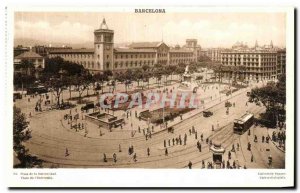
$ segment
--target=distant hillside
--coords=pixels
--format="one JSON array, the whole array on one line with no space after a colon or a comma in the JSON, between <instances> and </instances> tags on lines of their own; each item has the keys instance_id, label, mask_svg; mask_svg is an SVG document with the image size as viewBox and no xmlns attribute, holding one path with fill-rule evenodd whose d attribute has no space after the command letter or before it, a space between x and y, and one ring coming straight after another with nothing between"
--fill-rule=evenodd
<instances>
[{"instance_id":1,"label":"distant hillside","mask_svg":"<svg viewBox=\"0 0 300 193\"><path fill-rule=\"evenodd\" d=\"M65 42L57 43L59 42L52 42L44 40L40 40L24 38L16 38L18 39L14 39L14 46L22 45L26 47L30 47L37 45L50 45L54 47L60 47L64 45L66 46L70 46L74 48L93 48L94 46L94 42L86 42L78 44ZM115 42L114 47L125 47L131 43L127 42L125 43L116 43Z\"/></svg>"},{"instance_id":2,"label":"distant hillside","mask_svg":"<svg viewBox=\"0 0 300 193\"><path fill-rule=\"evenodd\" d=\"M21 45L31 47L29 46L42 45L50 45L51 43L51 46L56 47L56 46L60 47L64 45L66 46L70 46L74 48L92 48L94 46L93 43L94 42L86 42L79 44L75 44L64 42L58 43L60 42L52 42L48 41L24 38L16 38L18 39L14 39L14 46L16 46Z\"/></svg>"}]
</instances>

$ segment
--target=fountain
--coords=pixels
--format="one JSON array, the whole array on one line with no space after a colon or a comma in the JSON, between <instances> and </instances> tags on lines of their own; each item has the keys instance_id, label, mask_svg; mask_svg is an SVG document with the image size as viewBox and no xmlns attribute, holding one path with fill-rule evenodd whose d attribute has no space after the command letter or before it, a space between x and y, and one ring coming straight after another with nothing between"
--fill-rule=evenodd
<instances>
[{"instance_id":1,"label":"fountain","mask_svg":"<svg viewBox=\"0 0 300 193\"><path fill-rule=\"evenodd\" d=\"M185 69L185 71L183 75L183 82L179 85L178 90L178 91L183 92L191 92L195 93L197 92L198 84L196 82L192 81L192 75L190 74L188 70L189 68L188 64Z\"/></svg>"},{"instance_id":2,"label":"fountain","mask_svg":"<svg viewBox=\"0 0 300 193\"><path fill-rule=\"evenodd\" d=\"M123 118L119 118L111 114L107 113L94 112L86 115L85 114L86 120L87 120L93 123L99 125L97 126L103 127L108 129L115 128L124 123L124 119Z\"/></svg>"}]
</instances>

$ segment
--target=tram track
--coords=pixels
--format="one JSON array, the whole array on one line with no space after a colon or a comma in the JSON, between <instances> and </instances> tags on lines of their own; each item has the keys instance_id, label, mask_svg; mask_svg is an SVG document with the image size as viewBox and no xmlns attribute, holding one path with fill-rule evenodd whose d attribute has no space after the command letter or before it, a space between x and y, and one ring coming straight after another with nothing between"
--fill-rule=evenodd
<instances>
[{"instance_id":1,"label":"tram track","mask_svg":"<svg viewBox=\"0 0 300 193\"><path fill-rule=\"evenodd\" d=\"M185 156L190 154L194 154L197 150L194 145L190 146L186 146L188 147L174 152L169 155L174 154L181 153L179 156L181 156ZM184 123L179 123L179 124L175 126L178 127L176 131L179 132L185 130L188 132L188 127L189 129L193 125L193 121L187 121L190 119L186 119ZM230 129L221 129L214 134L210 135L211 139L215 139L216 137L220 135L220 136L226 132L226 140L232 136L228 133ZM158 138L155 135L155 138L156 139L153 143L152 139L148 140L152 142L146 145L150 145L148 146L156 145L163 142L164 141L158 142L162 139L167 137L162 135L163 134L169 134L166 132L161 134L160 136L162 137ZM145 149L145 144L141 144L141 146L139 145L135 145L135 149L139 150L140 149ZM139 162L134 164L137 165L140 163L145 163L149 162L151 163L153 162L162 160L163 159L159 159L155 160L150 160L146 162ZM80 141L69 140L67 141L78 143L78 145L82 144L82 143L81 139ZM219 104L221 107L213 111L215 112L225 108L220 105L223 103ZM177 156L171 156L166 159L173 159L177 157L179 157ZM81 164L77 165L76 164L72 166L82 166L84 167L85 166ZM95 153L95 149L92 149L91 153ZM162 154L160 154L155 157L162 157ZM113 165L113 167L118 167L119 164L115 164L117 165ZM56 142L60 142L61 139L58 138ZM92 145L93 146L95 146L99 147L99 144L94 144L96 145ZM79 152L82 152L82 149L78 148ZM53 140L53 138L49 137L48 140ZM145 140L142 136L143 140L140 140L145 143ZM102 165L97 164L94 166L100 166ZM185 161L182 161L177 164L180 164ZM201 156L206 155L208 154L201 154ZM188 151L189 149L193 149L192 151ZM95 143L96 143L100 140L96 140ZM207 147L204 144L203 148ZM144 158L145 157L139 156L140 158ZM57 164L63 164L61 163L54 163ZM89 144L89 149L91 145L91 144ZM117 148L113 150L117 151ZM89 152L91 151L83 151L85 152ZM186 152L183 155L182 152ZM81 160L84 161L89 161L87 160ZM108 165L104 165L102 166L107 166ZM199 117L200 119L201 121L201 117ZM47 135L45 138L47 139ZM129 139L127 140L131 140L133 139ZM38 143L35 145L39 145ZM72 152L74 151L72 148ZM128 165L127 163L124 165ZM128 164L131 165L133 163ZM93 162L93 161L94 160L90 161ZM66 165L65 162L64 165ZM91 140L93 139L88 139ZM140 141L135 141L138 142ZM89 166L91 165L86 165Z\"/></svg>"}]
</instances>

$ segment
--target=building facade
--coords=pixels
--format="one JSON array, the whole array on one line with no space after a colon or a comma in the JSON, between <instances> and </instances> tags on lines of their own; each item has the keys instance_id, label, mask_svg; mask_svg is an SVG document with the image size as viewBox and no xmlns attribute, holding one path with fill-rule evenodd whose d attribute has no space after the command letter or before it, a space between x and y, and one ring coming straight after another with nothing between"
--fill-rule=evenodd
<instances>
[{"instance_id":1,"label":"building facade","mask_svg":"<svg viewBox=\"0 0 300 193\"><path fill-rule=\"evenodd\" d=\"M36 53L31 51L27 51L29 52L25 52L15 57L14 58L14 74L18 74L35 75L36 78L40 77L39 76L40 71L45 68L45 64L44 57L43 57Z\"/></svg>"},{"instance_id":2,"label":"building facade","mask_svg":"<svg viewBox=\"0 0 300 193\"><path fill-rule=\"evenodd\" d=\"M226 77L237 77L235 76L241 77L246 80L275 80L278 76L279 73L285 73L285 51L278 51L273 49L265 50L257 50L253 49L251 50L236 50L226 51L221 53L221 62L224 67L224 73Z\"/></svg>"},{"instance_id":3,"label":"building facade","mask_svg":"<svg viewBox=\"0 0 300 193\"><path fill-rule=\"evenodd\" d=\"M277 53L277 77L279 77L281 75L286 73L286 50L284 49L280 50Z\"/></svg>"},{"instance_id":4,"label":"building facade","mask_svg":"<svg viewBox=\"0 0 300 193\"><path fill-rule=\"evenodd\" d=\"M123 48L114 48L114 31L108 28L108 27L104 18L99 28L94 31L94 49L58 49L50 50L48 54L49 58L56 57L60 57L65 60L74 62L81 65L93 74L106 70L110 70L114 71L140 68L144 65L148 65L152 68L155 64L168 65L189 64L197 61L197 53L200 53L199 48L195 39L188 39L186 47L180 48L172 48L163 42L141 42L133 43Z\"/></svg>"}]
</instances>

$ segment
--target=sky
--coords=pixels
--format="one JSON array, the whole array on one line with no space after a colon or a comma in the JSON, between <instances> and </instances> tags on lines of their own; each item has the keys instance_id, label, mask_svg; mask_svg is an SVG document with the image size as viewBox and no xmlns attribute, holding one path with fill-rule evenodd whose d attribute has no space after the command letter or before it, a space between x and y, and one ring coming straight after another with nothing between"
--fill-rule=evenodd
<instances>
[{"instance_id":1,"label":"sky","mask_svg":"<svg viewBox=\"0 0 300 193\"><path fill-rule=\"evenodd\" d=\"M285 13L246 13L218 13L214 12L210 13L178 13L150 14L124 13L120 12L116 13L74 12L15 12L14 33L14 38L25 38L49 41L64 44L75 44L94 41L93 31L99 28L104 17L107 24L110 29L114 30L114 43L156 41L163 41L169 45L183 45L186 39L191 38L197 39L200 46L205 48L212 47L231 47L235 42L240 41L246 42L250 47L254 46L256 39L260 45L269 44L272 39L274 46L285 47L286 29L286 17Z\"/></svg>"}]
</instances>

